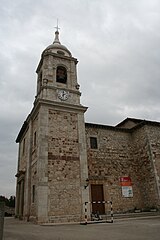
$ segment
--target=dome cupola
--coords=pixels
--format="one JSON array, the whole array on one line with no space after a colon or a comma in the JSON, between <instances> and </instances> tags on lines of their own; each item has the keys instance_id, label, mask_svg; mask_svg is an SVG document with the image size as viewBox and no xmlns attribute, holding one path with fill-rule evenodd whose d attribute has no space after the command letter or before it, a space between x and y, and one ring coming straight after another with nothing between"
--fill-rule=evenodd
<instances>
[{"instance_id":1,"label":"dome cupola","mask_svg":"<svg viewBox=\"0 0 160 240\"><path fill-rule=\"evenodd\" d=\"M63 55L68 57L72 57L71 53L65 46L60 43L59 39L59 35L58 26L57 29L55 33L55 38L52 44L47 47L44 51L44 52L48 51L47 52L55 53L59 55L60 55L64 56Z\"/></svg>"}]
</instances>

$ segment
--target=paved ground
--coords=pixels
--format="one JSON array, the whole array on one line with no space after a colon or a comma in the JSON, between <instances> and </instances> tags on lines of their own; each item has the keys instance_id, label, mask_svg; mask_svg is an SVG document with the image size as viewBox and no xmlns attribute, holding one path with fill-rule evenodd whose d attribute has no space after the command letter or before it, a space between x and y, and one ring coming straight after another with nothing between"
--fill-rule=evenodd
<instances>
[{"instance_id":1,"label":"paved ground","mask_svg":"<svg viewBox=\"0 0 160 240\"><path fill-rule=\"evenodd\" d=\"M65 225L43 226L35 225L31 223L27 223L13 218L5 218L4 231L4 240L98 240L156 240L160 240L160 216L129 219L117 220L113 223L102 223L86 225L78 225L80 224L72 225Z\"/></svg>"}]
</instances>

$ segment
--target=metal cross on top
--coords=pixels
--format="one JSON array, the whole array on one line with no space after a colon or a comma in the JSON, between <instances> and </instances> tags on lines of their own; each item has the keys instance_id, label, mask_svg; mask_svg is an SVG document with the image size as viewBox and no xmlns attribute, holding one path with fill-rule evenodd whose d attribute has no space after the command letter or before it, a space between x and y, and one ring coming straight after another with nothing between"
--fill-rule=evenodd
<instances>
[{"instance_id":1,"label":"metal cross on top","mask_svg":"<svg viewBox=\"0 0 160 240\"><path fill-rule=\"evenodd\" d=\"M58 18L57 21L57 25L56 28L55 26L57 33L60 28L58 26Z\"/></svg>"}]
</instances>

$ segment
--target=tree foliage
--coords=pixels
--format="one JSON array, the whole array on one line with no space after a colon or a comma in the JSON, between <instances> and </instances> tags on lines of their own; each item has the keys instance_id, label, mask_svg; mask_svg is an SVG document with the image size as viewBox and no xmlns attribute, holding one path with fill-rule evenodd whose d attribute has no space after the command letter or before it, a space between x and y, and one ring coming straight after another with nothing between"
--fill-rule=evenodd
<instances>
[{"instance_id":1,"label":"tree foliage","mask_svg":"<svg viewBox=\"0 0 160 240\"><path fill-rule=\"evenodd\" d=\"M9 198L5 198L7 197L1 195L0 198L0 202L5 202L5 204L6 206L14 208L15 206L15 196L10 196Z\"/></svg>"}]
</instances>

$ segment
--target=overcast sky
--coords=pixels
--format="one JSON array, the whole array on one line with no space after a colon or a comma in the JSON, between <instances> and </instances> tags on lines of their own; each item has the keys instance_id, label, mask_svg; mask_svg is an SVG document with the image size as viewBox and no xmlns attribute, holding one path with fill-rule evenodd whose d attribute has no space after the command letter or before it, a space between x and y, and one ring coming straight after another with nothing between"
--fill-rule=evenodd
<instances>
[{"instance_id":1,"label":"overcast sky","mask_svg":"<svg viewBox=\"0 0 160 240\"><path fill-rule=\"evenodd\" d=\"M40 59L41 54L44 49L53 42L55 29L57 18L59 19L60 35L60 41L64 45L71 51L73 56L78 59L78 80L82 94L81 101L82 104L89 107L85 117L87 122L91 122L109 125L115 125L127 117L141 118L149 120L160 121L160 93L160 0L154 0L51 0L0 0L0 11L0 120L0 195L10 196L15 194L15 176L17 169L17 163L18 147L15 140L20 129L24 121L32 108L36 90L36 75L35 71Z\"/></svg>"}]
</instances>

